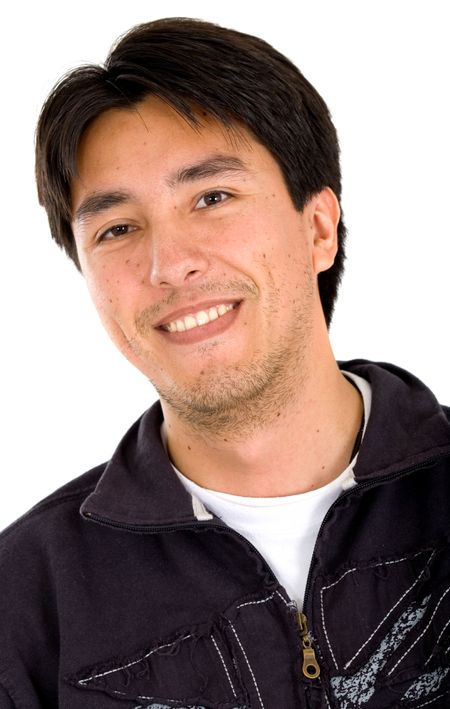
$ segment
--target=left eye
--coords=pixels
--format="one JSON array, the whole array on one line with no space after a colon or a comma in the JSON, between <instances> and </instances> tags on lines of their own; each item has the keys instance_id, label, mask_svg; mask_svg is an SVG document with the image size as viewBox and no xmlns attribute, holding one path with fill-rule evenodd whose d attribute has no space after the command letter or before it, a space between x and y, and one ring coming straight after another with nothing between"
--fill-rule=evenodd
<instances>
[{"instance_id":1,"label":"left eye","mask_svg":"<svg viewBox=\"0 0 450 709\"><path fill-rule=\"evenodd\" d=\"M200 198L196 204L196 208L201 209L208 207L214 206L223 202L230 198L231 196L228 192L222 191L217 190L206 193Z\"/></svg>"},{"instance_id":2,"label":"left eye","mask_svg":"<svg viewBox=\"0 0 450 709\"><path fill-rule=\"evenodd\" d=\"M109 241L120 238L126 236L137 229L130 224L122 223L108 228L98 236L97 240L98 242L105 241Z\"/></svg>"}]
</instances>

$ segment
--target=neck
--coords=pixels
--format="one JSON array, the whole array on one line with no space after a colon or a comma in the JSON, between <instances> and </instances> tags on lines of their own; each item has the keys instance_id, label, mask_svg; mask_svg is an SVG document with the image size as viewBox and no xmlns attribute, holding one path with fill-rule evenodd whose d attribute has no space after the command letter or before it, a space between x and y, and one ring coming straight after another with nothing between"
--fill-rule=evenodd
<instances>
[{"instance_id":1,"label":"neck","mask_svg":"<svg viewBox=\"0 0 450 709\"><path fill-rule=\"evenodd\" d=\"M330 349L327 355L317 359L311 371L303 374L288 401L281 407L275 407L271 415L261 419L261 426L249 429L243 425L241 432L225 428L212 431L195 429L179 418L166 402L162 401L168 439L168 452L175 466L186 476L202 487L232 494L254 497L273 497L297 494L321 487L337 477L348 465L363 414L363 405L360 395L339 370Z\"/></svg>"}]
</instances>

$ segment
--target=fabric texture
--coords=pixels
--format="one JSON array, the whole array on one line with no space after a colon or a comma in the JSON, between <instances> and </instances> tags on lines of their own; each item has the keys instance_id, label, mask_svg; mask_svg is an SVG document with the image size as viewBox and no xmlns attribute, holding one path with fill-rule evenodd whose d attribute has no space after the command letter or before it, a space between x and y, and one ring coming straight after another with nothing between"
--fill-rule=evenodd
<instances>
[{"instance_id":1,"label":"fabric texture","mask_svg":"<svg viewBox=\"0 0 450 709\"><path fill-rule=\"evenodd\" d=\"M127 432L110 461L92 470L50 495L0 535L0 707L7 709L165 709L169 707L207 709L399 709L442 709L450 707L450 413L416 377L395 366L356 360L340 366L368 380L373 391L371 412L354 471L357 485L343 492L326 514L316 542L305 593L304 618L299 618L297 609L263 557L244 537L224 524L184 488L173 471L159 436L163 414L157 403ZM320 676L310 678L311 651L320 665Z\"/></svg>"}]
</instances>

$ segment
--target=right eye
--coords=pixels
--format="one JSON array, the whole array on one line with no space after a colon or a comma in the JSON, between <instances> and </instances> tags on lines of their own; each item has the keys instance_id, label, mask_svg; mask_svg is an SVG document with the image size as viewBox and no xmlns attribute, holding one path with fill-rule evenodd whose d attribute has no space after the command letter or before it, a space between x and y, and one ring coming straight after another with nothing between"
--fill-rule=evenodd
<instances>
[{"instance_id":1,"label":"right eye","mask_svg":"<svg viewBox=\"0 0 450 709\"><path fill-rule=\"evenodd\" d=\"M131 233L137 229L137 227L125 223L121 224L114 225L99 234L97 238L97 242L107 241L112 240L119 239Z\"/></svg>"}]
</instances>

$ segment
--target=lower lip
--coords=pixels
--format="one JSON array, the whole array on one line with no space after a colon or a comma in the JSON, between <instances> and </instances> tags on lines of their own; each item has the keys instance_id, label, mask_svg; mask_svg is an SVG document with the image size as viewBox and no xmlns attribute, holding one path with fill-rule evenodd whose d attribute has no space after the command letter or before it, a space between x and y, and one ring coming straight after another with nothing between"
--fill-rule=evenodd
<instances>
[{"instance_id":1,"label":"lower lip","mask_svg":"<svg viewBox=\"0 0 450 709\"><path fill-rule=\"evenodd\" d=\"M188 345L197 343L223 333L231 326L237 317L242 303L238 303L234 308L215 320L213 320L204 325L199 326L183 332L169 332L163 329L156 330L171 342L182 345L184 344Z\"/></svg>"}]
</instances>

